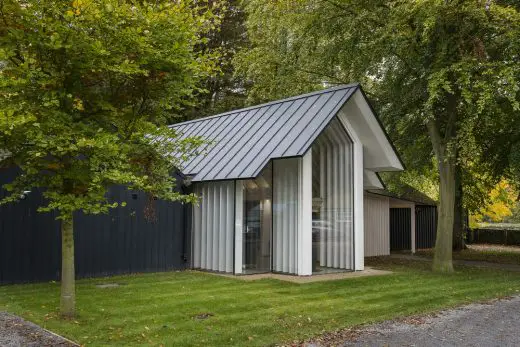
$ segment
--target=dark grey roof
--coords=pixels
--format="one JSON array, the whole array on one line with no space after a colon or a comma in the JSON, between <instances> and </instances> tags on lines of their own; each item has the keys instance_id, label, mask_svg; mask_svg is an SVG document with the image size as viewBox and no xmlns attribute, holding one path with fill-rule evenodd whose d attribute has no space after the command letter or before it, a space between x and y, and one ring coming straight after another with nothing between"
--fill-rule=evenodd
<instances>
[{"instance_id":1,"label":"dark grey roof","mask_svg":"<svg viewBox=\"0 0 520 347\"><path fill-rule=\"evenodd\" d=\"M399 193L390 191L386 189L384 190L368 190L368 192L373 194L385 196L397 199L402 200L413 202L417 205L421 205L436 206L437 202L429 197L424 193L416 189L409 185L405 184L398 189L402 190Z\"/></svg>"},{"instance_id":2,"label":"dark grey roof","mask_svg":"<svg viewBox=\"0 0 520 347\"><path fill-rule=\"evenodd\" d=\"M183 164L183 174L194 176L192 181L204 181L251 178L255 178L271 159L304 155L316 138L324 129L340 109L359 87L358 83L337 87L256 106L217 115L210 117L172 125L171 127L181 132L185 136L202 136L211 142L202 149L205 153Z\"/></svg>"}]
</instances>

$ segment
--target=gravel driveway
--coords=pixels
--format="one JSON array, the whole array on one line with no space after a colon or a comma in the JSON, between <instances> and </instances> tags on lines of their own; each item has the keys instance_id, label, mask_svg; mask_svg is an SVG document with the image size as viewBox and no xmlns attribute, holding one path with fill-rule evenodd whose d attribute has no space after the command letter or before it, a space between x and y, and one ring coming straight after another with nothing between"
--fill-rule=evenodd
<instances>
[{"instance_id":1,"label":"gravel driveway","mask_svg":"<svg viewBox=\"0 0 520 347\"><path fill-rule=\"evenodd\" d=\"M66 347L79 346L38 326L19 317L4 312L0 312L0 346L5 347L40 347L55 346Z\"/></svg>"},{"instance_id":2,"label":"gravel driveway","mask_svg":"<svg viewBox=\"0 0 520 347\"><path fill-rule=\"evenodd\" d=\"M402 320L385 322L357 329L347 330L330 335L325 335L310 343L305 344L305 346L353 346L361 347L368 346L419 346L423 347L444 346L480 346L484 347L499 346L520 346L520 295L509 299L497 300L484 304L473 304L454 309L444 311L432 316L406 318Z\"/></svg>"}]
</instances>

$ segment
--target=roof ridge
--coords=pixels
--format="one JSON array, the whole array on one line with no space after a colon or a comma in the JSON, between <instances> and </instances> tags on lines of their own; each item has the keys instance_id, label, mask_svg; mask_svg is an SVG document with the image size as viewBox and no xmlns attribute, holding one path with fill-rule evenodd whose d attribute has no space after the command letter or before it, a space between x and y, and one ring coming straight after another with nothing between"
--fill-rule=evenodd
<instances>
[{"instance_id":1,"label":"roof ridge","mask_svg":"<svg viewBox=\"0 0 520 347\"><path fill-rule=\"evenodd\" d=\"M359 82L354 82L356 83L345 84L304 94L294 96L283 99L277 100L240 109L230 111L215 115L197 119L168 125L168 127L173 128L185 125L225 116L264 107L286 102L290 101L294 101L302 98L306 98L312 96L336 91L360 86Z\"/></svg>"}]
</instances>

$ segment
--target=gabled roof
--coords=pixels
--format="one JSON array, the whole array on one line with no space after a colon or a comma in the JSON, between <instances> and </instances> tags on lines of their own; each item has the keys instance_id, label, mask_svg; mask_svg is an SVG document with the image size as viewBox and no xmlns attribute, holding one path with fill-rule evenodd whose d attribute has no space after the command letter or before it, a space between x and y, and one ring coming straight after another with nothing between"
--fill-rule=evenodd
<instances>
[{"instance_id":1,"label":"gabled roof","mask_svg":"<svg viewBox=\"0 0 520 347\"><path fill-rule=\"evenodd\" d=\"M176 124L171 126L185 136L201 136L211 142L201 148L204 153L183 164L182 173L193 177L193 182L218 180L255 178L271 159L301 156L305 154L314 141L356 91L361 89L359 84L350 84L311 93L201 119Z\"/></svg>"},{"instance_id":2,"label":"gabled roof","mask_svg":"<svg viewBox=\"0 0 520 347\"><path fill-rule=\"evenodd\" d=\"M411 186L406 184L401 187L402 191L400 194L388 191L389 190L368 190L369 193L379 195L386 196L391 198L413 202L417 205L421 205L436 206L437 202L422 192L416 189Z\"/></svg>"}]
</instances>

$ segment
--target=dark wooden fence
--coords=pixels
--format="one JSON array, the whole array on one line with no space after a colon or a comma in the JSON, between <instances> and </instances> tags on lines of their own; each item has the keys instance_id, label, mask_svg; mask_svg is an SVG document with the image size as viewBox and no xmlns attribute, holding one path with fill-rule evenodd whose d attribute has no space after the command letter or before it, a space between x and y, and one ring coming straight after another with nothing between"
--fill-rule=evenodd
<instances>
[{"instance_id":1,"label":"dark wooden fence","mask_svg":"<svg viewBox=\"0 0 520 347\"><path fill-rule=\"evenodd\" d=\"M411 208L390 208L390 248L392 251L411 250Z\"/></svg>"},{"instance_id":2,"label":"dark wooden fence","mask_svg":"<svg viewBox=\"0 0 520 347\"><path fill-rule=\"evenodd\" d=\"M468 230L466 239L469 244L473 243L477 244L482 243L496 244L509 245L516 245L520 246L520 230L502 229L484 229L478 229Z\"/></svg>"},{"instance_id":3,"label":"dark wooden fence","mask_svg":"<svg viewBox=\"0 0 520 347\"><path fill-rule=\"evenodd\" d=\"M437 221L437 210L436 206L422 205L415 205L415 245L416 249L433 248L435 245ZM411 208L390 208L390 247L391 251L396 251L411 250Z\"/></svg>"},{"instance_id":4,"label":"dark wooden fence","mask_svg":"<svg viewBox=\"0 0 520 347\"><path fill-rule=\"evenodd\" d=\"M416 227L415 233L416 237L416 249L421 249L434 248L436 239L437 219L437 210L436 206L422 205L416 205L415 211Z\"/></svg>"},{"instance_id":5,"label":"dark wooden fence","mask_svg":"<svg viewBox=\"0 0 520 347\"><path fill-rule=\"evenodd\" d=\"M127 201L127 207L110 210L109 214L91 216L76 213L74 224L76 272L78 278L128 273L182 269L187 268L188 250L189 246L186 234L188 218L190 207L181 204L155 200L155 205L157 217L155 222L148 222L144 217L143 210L148 198L143 192L131 191L120 185L110 188L108 196L112 201ZM55 213L39 213L36 209L44 203L41 192L36 190L27 194L26 198L16 203L0 206L0 284L56 280L60 279L61 261L61 246L59 222L55 220ZM16 173L12 170L2 170L0 174L0 185L10 181ZM6 191L0 190L0 198Z\"/></svg>"}]
</instances>

